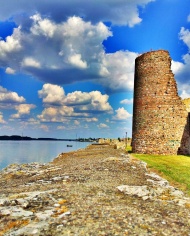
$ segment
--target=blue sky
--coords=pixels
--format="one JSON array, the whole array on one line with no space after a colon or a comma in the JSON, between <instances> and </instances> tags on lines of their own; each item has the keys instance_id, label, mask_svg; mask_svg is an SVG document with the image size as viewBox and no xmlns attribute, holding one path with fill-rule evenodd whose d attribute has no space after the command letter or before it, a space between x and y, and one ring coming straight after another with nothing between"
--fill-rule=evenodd
<instances>
[{"instance_id":1,"label":"blue sky","mask_svg":"<svg viewBox=\"0 0 190 236\"><path fill-rule=\"evenodd\" d=\"M36 0L6 0L0 0L1 5L0 12L0 135L10 135L14 134L37 137L72 138L80 137L111 138L125 137L126 131L131 138L132 126L133 92L134 68L135 58L142 53L152 50L163 49L168 50L172 59L172 69L177 82L179 95L183 98L190 98L190 0L101 0L80 0L46 0L42 1Z\"/></svg>"}]
</instances>

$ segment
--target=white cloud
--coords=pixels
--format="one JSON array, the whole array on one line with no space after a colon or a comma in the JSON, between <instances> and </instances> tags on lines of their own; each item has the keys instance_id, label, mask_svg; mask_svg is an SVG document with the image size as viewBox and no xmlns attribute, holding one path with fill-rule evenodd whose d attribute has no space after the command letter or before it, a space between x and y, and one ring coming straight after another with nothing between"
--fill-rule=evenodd
<instances>
[{"instance_id":1,"label":"white cloud","mask_svg":"<svg viewBox=\"0 0 190 236\"><path fill-rule=\"evenodd\" d=\"M112 113L112 109L113 110L108 101L109 96L101 94L101 92L97 91L93 91L88 93L86 92L76 91L72 93L65 95L64 90L60 86L48 84L45 84L42 90L39 91L39 95L43 98L43 101L46 107L38 117L39 120L43 122L64 122L69 119L76 117L79 119L83 119L89 122L97 122L98 118L91 116L95 114L97 115L107 113ZM73 121L78 122L79 121ZM57 90L57 95L56 93Z\"/></svg>"},{"instance_id":2,"label":"white cloud","mask_svg":"<svg viewBox=\"0 0 190 236\"><path fill-rule=\"evenodd\" d=\"M55 84L66 84L81 80L94 79L100 77L99 70L101 62L101 57L104 52L102 42L112 35L112 34L108 27L101 22L93 25L90 21L86 22L81 18L76 16L70 17L64 22L57 23L52 20L47 18L42 18L38 13L30 18L31 24L27 25L27 30L21 26L14 30L13 34L7 37L6 41L0 39L0 65L8 67L15 71L18 70L30 74L43 81L47 82L51 82Z\"/></svg>"},{"instance_id":3,"label":"white cloud","mask_svg":"<svg viewBox=\"0 0 190 236\"><path fill-rule=\"evenodd\" d=\"M115 53L107 54L103 54L102 64L101 65L100 70L100 74L105 76L104 78L99 80L99 82L105 86L108 90L115 91L119 90L122 91L131 90L133 89L134 79L134 72L135 60L138 55L137 53L126 51L118 51Z\"/></svg>"},{"instance_id":4,"label":"white cloud","mask_svg":"<svg viewBox=\"0 0 190 236\"><path fill-rule=\"evenodd\" d=\"M0 87L0 103L18 103L25 102L25 101L24 97L20 96L15 92L9 91L1 86Z\"/></svg>"},{"instance_id":5,"label":"white cloud","mask_svg":"<svg viewBox=\"0 0 190 236\"><path fill-rule=\"evenodd\" d=\"M190 22L190 13L187 18L187 21Z\"/></svg>"},{"instance_id":6,"label":"white cloud","mask_svg":"<svg viewBox=\"0 0 190 236\"><path fill-rule=\"evenodd\" d=\"M40 121L45 122L65 122L67 117L74 116L74 109L71 107L70 107L63 106L58 108L56 107L51 107L45 108L42 112L42 114L37 116Z\"/></svg>"},{"instance_id":7,"label":"white cloud","mask_svg":"<svg viewBox=\"0 0 190 236\"><path fill-rule=\"evenodd\" d=\"M179 83L179 87L178 85L180 92L180 96L182 99L189 98L190 98L190 84L188 83L182 83L184 84Z\"/></svg>"},{"instance_id":8,"label":"white cloud","mask_svg":"<svg viewBox=\"0 0 190 236\"><path fill-rule=\"evenodd\" d=\"M89 21L85 22L81 17L75 16L71 16L73 17L69 17L67 21L62 25L63 35L64 37L76 39L77 37L80 41L81 35L87 37L83 39L85 40L86 38L88 42L89 39L97 39L102 41L103 40L108 37L112 35L108 28L104 23L100 22L94 25Z\"/></svg>"},{"instance_id":9,"label":"white cloud","mask_svg":"<svg viewBox=\"0 0 190 236\"><path fill-rule=\"evenodd\" d=\"M7 67L5 71L7 74L15 74L15 70L9 67Z\"/></svg>"},{"instance_id":10,"label":"white cloud","mask_svg":"<svg viewBox=\"0 0 190 236\"><path fill-rule=\"evenodd\" d=\"M3 115L0 111L0 124L5 124L7 122L3 119Z\"/></svg>"},{"instance_id":11,"label":"white cloud","mask_svg":"<svg viewBox=\"0 0 190 236\"><path fill-rule=\"evenodd\" d=\"M64 90L61 86L50 84L44 84L42 90L39 90L38 93L39 97L43 99L43 103L56 104L62 104L62 103L65 98L65 94Z\"/></svg>"},{"instance_id":12,"label":"white cloud","mask_svg":"<svg viewBox=\"0 0 190 236\"><path fill-rule=\"evenodd\" d=\"M40 68L41 66L39 62L31 57L26 57L28 58L24 58L21 64L22 64L23 67L29 67Z\"/></svg>"},{"instance_id":13,"label":"white cloud","mask_svg":"<svg viewBox=\"0 0 190 236\"><path fill-rule=\"evenodd\" d=\"M180 62L174 61L172 60L171 66L172 72L175 74L173 75L178 74L183 71L184 67L184 64Z\"/></svg>"},{"instance_id":14,"label":"white cloud","mask_svg":"<svg viewBox=\"0 0 190 236\"><path fill-rule=\"evenodd\" d=\"M106 95L102 95L100 91L93 91L89 93L82 93L85 95L90 96L90 103L86 105L81 105L79 108L80 111L93 112L110 112L108 113L112 112L112 108L109 103L108 100L109 96L105 94Z\"/></svg>"},{"instance_id":15,"label":"white cloud","mask_svg":"<svg viewBox=\"0 0 190 236\"><path fill-rule=\"evenodd\" d=\"M133 98L129 99L125 99L121 101L120 100L120 104L133 104Z\"/></svg>"},{"instance_id":16,"label":"white cloud","mask_svg":"<svg viewBox=\"0 0 190 236\"><path fill-rule=\"evenodd\" d=\"M173 71L175 75L175 79L177 80L178 86L179 95L183 98L187 98L190 97L190 86L188 81L190 80L190 32L189 30L182 27L179 34L179 38L186 44L188 48L188 52L182 57L183 61L184 62L176 62L172 61L172 71Z\"/></svg>"},{"instance_id":17,"label":"white cloud","mask_svg":"<svg viewBox=\"0 0 190 236\"><path fill-rule=\"evenodd\" d=\"M22 47L21 42L21 35L20 28L15 28L12 35L11 36L7 36L5 42L4 40L0 40L0 57L2 57L2 59L6 58L7 55L13 53L20 51Z\"/></svg>"},{"instance_id":18,"label":"white cloud","mask_svg":"<svg viewBox=\"0 0 190 236\"><path fill-rule=\"evenodd\" d=\"M68 105L82 105L91 103L91 95L88 93L87 92L75 91L76 92L68 93L64 100L64 104L65 103Z\"/></svg>"},{"instance_id":19,"label":"white cloud","mask_svg":"<svg viewBox=\"0 0 190 236\"><path fill-rule=\"evenodd\" d=\"M127 119L132 117L132 115L126 110L122 107L123 108L118 108L118 109L114 111L116 111L116 115L112 117L114 118L111 119L115 120L122 121L128 120Z\"/></svg>"},{"instance_id":20,"label":"white cloud","mask_svg":"<svg viewBox=\"0 0 190 236\"><path fill-rule=\"evenodd\" d=\"M83 112L84 114L86 113L101 112L112 112L112 108L108 102L109 96L105 94L104 95L99 91L92 91L88 93L86 92L76 91L65 95L64 89L61 86L49 84L44 84L42 90L39 90L38 93L39 97L42 98L46 106L58 105L66 107L72 106L72 113L68 113L68 116L73 115L75 111L75 113L79 113Z\"/></svg>"},{"instance_id":21,"label":"white cloud","mask_svg":"<svg viewBox=\"0 0 190 236\"><path fill-rule=\"evenodd\" d=\"M57 23L49 18L44 18L39 14L35 14L30 18L31 23L26 26L27 30L22 27L22 21L20 27L14 30L14 34L10 36L19 46L13 46L12 51L8 45L10 39L6 41L0 40L0 45L6 44L10 51L3 49L0 53L0 65L8 67L15 71L18 70L30 74L46 83L61 84L67 84L80 81L91 80L104 86L108 92L117 91L133 90L133 76L135 58L139 55L137 53L126 51L119 51L115 53L106 54L102 44L108 37L112 36L112 33L108 27L101 22L94 24L79 17L75 16L70 17L65 21ZM15 61L11 59L15 57Z\"/></svg>"},{"instance_id":22,"label":"white cloud","mask_svg":"<svg viewBox=\"0 0 190 236\"><path fill-rule=\"evenodd\" d=\"M104 128L102 129L106 128L109 128L109 126L103 123L100 123L100 124L96 126L100 129Z\"/></svg>"},{"instance_id":23,"label":"white cloud","mask_svg":"<svg viewBox=\"0 0 190 236\"><path fill-rule=\"evenodd\" d=\"M190 30L186 29L183 27L182 27L179 34L180 39L183 40L183 41L188 47L190 50Z\"/></svg>"},{"instance_id":24,"label":"white cloud","mask_svg":"<svg viewBox=\"0 0 190 236\"><path fill-rule=\"evenodd\" d=\"M12 119L17 119L29 117L27 116L30 114L30 110L35 108L36 106L33 104L21 104L16 106L15 107L16 111L17 109L17 113L12 115L11 116Z\"/></svg>"},{"instance_id":25,"label":"white cloud","mask_svg":"<svg viewBox=\"0 0 190 236\"><path fill-rule=\"evenodd\" d=\"M30 17L33 21L34 22L32 27L30 29L32 33L32 34L37 35L44 35L46 37L52 38L56 30L56 26L53 22L46 18L44 19L41 18L40 14L35 14L37 15L34 15Z\"/></svg>"},{"instance_id":26,"label":"white cloud","mask_svg":"<svg viewBox=\"0 0 190 236\"><path fill-rule=\"evenodd\" d=\"M85 121L88 122L98 122L98 119L95 117L91 118L86 118Z\"/></svg>"},{"instance_id":27,"label":"white cloud","mask_svg":"<svg viewBox=\"0 0 190 236\"><path fill-rule=\"evenodd\" d=\"M98 60L103 51L102 42L110 36L112 36L112 34L108 27L101 22L95 25L90 22L86 22L79 17L74 16L69 18L66 22L59 26L59 30L61 30L62 47L60 49L59 55L62 57L63 61L67 62L71 65L80 69L88 69L88 73L96 68L95 67L98 62Z\"/></svg>"},{"instance_id":28,"label":"white cloud","mask_svg":"<svg viewBox=\"0 0 190 236\"><path fill-rule=\"evenodd\" d=\"M85 60L84 62L81 58L81 55L79 54L73 54L75 55L71 55L68 59L69 62L73 65L77 67L82 69L86 69L87 68L87 64Z\"/></svg>"},{"instance_id":29,"label":"white cloud","mask_svg":"<svg viewBox=\"0 0 190 236\"><path fill-rule=\"evenodd\" d=\"M35 108L36 106L32 104L21 104L17 106L16 107L16 108L20 114L29 114L31 109Z\"/></svg>"},{"instance_id":30,"label":"white cloud","mask_svg":"<svg viewBox=\"0 0 190 236\"><path fill-rule=\"evenodd\" d=\"M9 19L17 14L28 13L29 16L34 12L38 12L43 15L47 15L47 12L55 21L59 22L65 20L69 16L74 15L78 15L83 17L88 20L95 22L103 21L110 22L117 25L128 25L131 27L141 22L142 20L139 16L138 6L145 7L149 3L155 0L128 0L112 1L108 0L96 1L91 1L89 5L87 0L74 0L70 1L56 0L46 0L45 3L42 1L32 1L20 0L16 3L15 0L10 0L3 3L1 7L0 16L0 20ZM46 26L41 25L39 26L43 28L46 33L47 29L53 28L48 23L44 23ZM16 19L19 21L20 18ZM39 20L40 18L34 19Z\"/></svg>"}]
</instances>

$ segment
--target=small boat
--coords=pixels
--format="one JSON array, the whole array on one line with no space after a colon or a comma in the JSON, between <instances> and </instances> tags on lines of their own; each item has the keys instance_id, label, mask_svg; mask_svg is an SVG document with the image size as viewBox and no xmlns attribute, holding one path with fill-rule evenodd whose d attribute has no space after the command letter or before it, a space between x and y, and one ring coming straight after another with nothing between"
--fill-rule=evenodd
<instances>
[{"instance_id":1,"label":"small boat","mask_svg":"<svg viewBox=\"0 0 190 236\"><path fill-rule=\"evenodd\" d=\"M67 147L72 147L72 145L67 145Z\"/></svg>"}]
</instances>

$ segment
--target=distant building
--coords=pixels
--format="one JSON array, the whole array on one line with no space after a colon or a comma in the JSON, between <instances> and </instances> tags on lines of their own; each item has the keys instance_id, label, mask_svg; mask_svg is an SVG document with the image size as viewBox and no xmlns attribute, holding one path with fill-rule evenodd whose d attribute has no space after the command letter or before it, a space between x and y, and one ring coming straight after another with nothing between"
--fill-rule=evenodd
<instances>
[{"instance_id":1,"label":"distant building","mask_svg":"<svg viewBox=\"0 0 190 236\"><path fill-rule=\"evenodd\" d=\"M135 63L134 95L133 119L132 142L132 152L136 153L159 154L165 155L170 154L190 154L190 116L182 100L178 95L176 82L174 78L174 75L171 70L171 59L168 51L162 50L158 50L145 53L136 58Z\"/></svg>"}]
</instances>

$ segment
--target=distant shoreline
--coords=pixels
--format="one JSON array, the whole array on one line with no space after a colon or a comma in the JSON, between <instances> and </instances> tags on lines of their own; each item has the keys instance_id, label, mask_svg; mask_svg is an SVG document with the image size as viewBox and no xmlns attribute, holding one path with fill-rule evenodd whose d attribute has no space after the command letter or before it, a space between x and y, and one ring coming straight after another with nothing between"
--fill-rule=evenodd
<instances>
[{"instance_id":1,"label":"distant shoreline","mask_svg":"<svg viewBox=\"0 0 190 236\"><path fill-rule=\"evenodd\" d=\"M75 139L64 139L48 138L34 138L26 136L12 135L11 136L3 135L4 136L0 136L0 140L14 140L18 141L27 140L25 141L30 140L28 141L33 140L34 140L41 141L39 140L52 141L78 141Z\"/></svg>"},{"instance_id":2,"label":"distant shoreline","mask_svg":"<svg viewBox=\"0 0 190 236\"><path fill-rule=\"evenodd\" d=\"M49 138L34 138L26 136L12 135L11 136L3 135L4 136L0 136L0 140L3 141L11 141L9 140L14 141L72 141L87 142L91 142L96 140L86 139L65 139Z\"/></svg>"}]
</instances>

